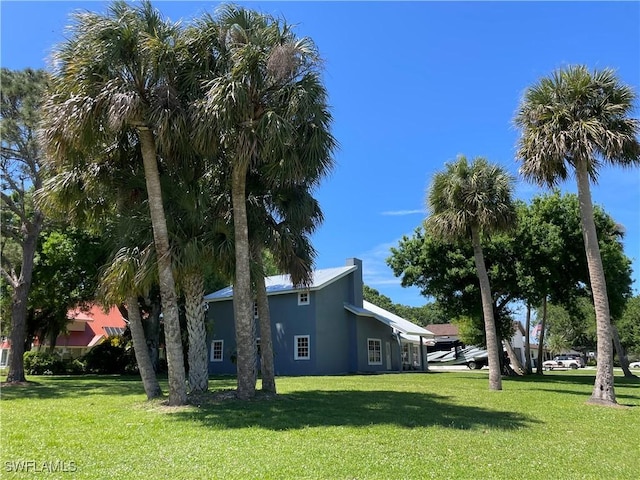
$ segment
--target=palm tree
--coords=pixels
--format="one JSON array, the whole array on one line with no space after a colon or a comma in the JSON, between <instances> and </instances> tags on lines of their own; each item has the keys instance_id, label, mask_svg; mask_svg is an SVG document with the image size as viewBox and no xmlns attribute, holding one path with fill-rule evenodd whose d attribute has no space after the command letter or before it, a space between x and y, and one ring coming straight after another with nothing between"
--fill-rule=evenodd
<instances>
[{"instance_id":1,"label":"palm tree","mask_svg":"<svg viewBox=\"0 0 640 480\"><path fill-rule=\"evenodd\" d=\"M170 191L169 224L172 242L175 247L174 262L177 283L184 297L188 339L188 349L187 356L189 368L188 379L191 394L208 390L208 370L204 298L205 280L206 275L216 269L225 271L232 252L228 244L229 233L227 220L224 215L228 202L223 194L218 191L222 188L219 181L205 177L201 179L185 179L184 176L197 172L203 167L203 163L195 164L201 160L194 156L192 167L185 172L181 169L170 176L175 187Z\"/></svg>"},{"instance_id":2,"label":"palm tree","mask_svg":"<svg viewBox=\"0 0 640 480\"><path fill-rule=\"evenodd\" d=\"M180 33L179 25L167 21L146 1L137 6L131 6L122 1L115 1L104 15L87 12L75 14L69 39L57 47L54 56L53 89L50 98L45 105L43 139L53 163L60 162L73 150L78 150L89 156L101 157L112 144L119 133L126 132L137 137L144 167L147 194L155 245L162 302L169 376L169 404L180 405L186 402L185 372L178 315L176 290L172 269L171 254L164 210L158 162L158 138L169 144L167 131L171 130L173 138L186 138L186 123L180 121L182 111L175 93L173 76L175 69L174 46Z\"/></svg>"},{"instance_id":3,"label":"palm tree","mask_svg":"<svg viewBox=\"0 0 640 480\"><path fill-rule=\"evenodd\" d=\"M150 399L162 396L162 391L157 379L146 342L138 298L138 294L149 288L151 279L156 280L155 269L150 266L154 264L151 254L152 244L145 249L123 247L116 252L108 266L103 273L100 288L104 305L116 304L120 305L124 302L127 314L127 319L131 334L134 348L134 353L147 398Z\"/></svg>"},{"instance_id":4,"label":"palm tree","mask_svg":"<svg viewBox=\"0 0 640 480\"><path fill-rule=\"evenodd\" d=\"M501 390L500 352L495 323L493 302L488 274L486 270L481 242L482 236L511 227L517 218L513 199L513 178L499 166L489 164L484 158L476 157L470 165L465 156L459 156L456 162L447 163L444 171L435 174L427 193L427 207L430 212L425 224L432 234L455 240L471 237L480 286L489 364L489 389L494 390Z\"/></svg>"},{"instance_id":5,"label":"palm tree","mask_svg":"<svg viewBox=\"0 0 640 480\"><path fill-rule=\"evenodd\" d=\"M255 289L260 331L262 391L276 393L275 375L270 315L265 279L263 260L263 253L265 249L269 251L279 271L289 274L293 285L297 287L306 287L311 283L315 251L312 246L310 236L324 219L318 202L311 195L306 185L283 185L275 178L270 186L274 191L268 191L263 195L253 195L250 199L250 235L252 258L255 267L252 271L253 284ZM257 185L251 191L258 192L261 187Z\"/></svg>"},{"instance_id":6,"label":"palm tree","mask_svg":"<svg viewBox=\"0 0 640 480\"><path fill-rule=\"evenodd\" d=\"M152 257L153 246L150 237L149 218L144 212L143 198L144 186L140 162L130 162L140 154L135 139L126 134L121 136L116 148L112 148L99 163L93 163L85 156L70 156L57 162L58 174L50 176L36 195L37 200L48 216L66 218L76 225L80 225L103 232L103 237L109 239L113 250L110 260L102 270L100 284L97 295L103 306L117 305L126 317L131 333L136 360L147 398L151 399L163 395L157 380L146 341L138 299L138 295L145 295L152 285L157 285L157 269Z\"/></svg>"},{"instance_id":7,"label":"palm tree","mask_svg":"<svg viewBox=\"0 0 640 480\"><path fill-rule=\"evenodd\" d=\"M326 92L319 78L319 61L315 47L309 38L297 39L287 24L257 12L234 6L224 6L216 19L205 17L198 30L202 36L218 38L219 61L211 80L205 83L205 96L194 111L195 121L194 143L203 154L221 147L229 161L236 260L234 290L234 305L237 351L238 399L248 399L255 395L256 348L254 338L253 298L251 293L249 228L247 217L247 174L262 163L270 163L295 179L301 164L309 164L322 173L332 162L329 154L335 144L327 129L331 119L326 102ZM316 156L299 157L290 154L307 135Z\"/></svg>"},{"instance_id":8,"label":"palm tree","mask_svg":"<svg viewBox=\"0 0 640 480\"><path fill-rule=\"evenodd\" d=\"M634 106L635 94L631 88L620 83L612 69L591 72L584 66L570 66L556 71L549 78L543 78L526 91L515 118L516 125L522 129L516 157L522 162L520 170L525 178L540 185L552 187L563 181L573 172L577 181L583 235L597 324L597 373L590 402L608 405L616 404L613 369L613 353L609 301L594 219L590 182L596 182L599 169L608 164L630 167L640 165L639 121L629 116Z\"/></svg>"}]
</instances>

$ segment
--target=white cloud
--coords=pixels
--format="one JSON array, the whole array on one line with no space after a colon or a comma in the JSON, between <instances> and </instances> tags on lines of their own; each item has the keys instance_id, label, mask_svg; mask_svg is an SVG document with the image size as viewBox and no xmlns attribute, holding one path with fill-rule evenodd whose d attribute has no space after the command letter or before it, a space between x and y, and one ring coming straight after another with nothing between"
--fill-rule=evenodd
<instances>
[{"instance_id":1,"label":"white cloud","mask_svg":"<svg viewBox=\"0 0 640 480\"><path fill-rule=\"evenodd\" d=\"M381 212L381 215L388 216L403 216L408 215L423 214L427 213L422 209L414 209L412 210L405 210L387 211Z\"/></svg>"},{"instance_id":2,"label":"white cloud","mask_svg":"<svg viewBox=\"0 0 640 480\"><path fill-rule=\"evenodd\" d=\"M400 279L395 277L393 273L386 263L386 259L391 255L390 248L398 245L397 241L379 244L367 251L359 254L363 262L363 278L365 283L370 286L379 285L399 285Z\"/></svg>"}]
</instances>

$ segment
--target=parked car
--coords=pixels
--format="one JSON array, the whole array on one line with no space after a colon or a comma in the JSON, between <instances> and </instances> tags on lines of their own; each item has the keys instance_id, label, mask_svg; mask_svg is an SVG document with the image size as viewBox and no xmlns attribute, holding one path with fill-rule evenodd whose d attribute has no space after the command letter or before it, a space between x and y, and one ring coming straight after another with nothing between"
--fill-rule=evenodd
<instances>
[{"instance_id":1,"label":"parked car","mask_svg":"<svg viewBox=\"0 0 640 480\"><path fill-rule=\"evenodd\" d=\"M637 362L631 362L629 365L630 368L636 369L640 369L640 361L635 361Z\"/></svg>"},{"instance_id":2,"label":"parked car","mask_svg":"<svg viewBox=\"0 0 640 480\"><path fill-rule=\"evenodd\" d=\"M555 356L553 360L548 360L542 363L544 370L551 370L563 368L564 369L577 369L583 366L580 357L574 356L564 355L559 356Z\"/></svg>"}]
</instances>

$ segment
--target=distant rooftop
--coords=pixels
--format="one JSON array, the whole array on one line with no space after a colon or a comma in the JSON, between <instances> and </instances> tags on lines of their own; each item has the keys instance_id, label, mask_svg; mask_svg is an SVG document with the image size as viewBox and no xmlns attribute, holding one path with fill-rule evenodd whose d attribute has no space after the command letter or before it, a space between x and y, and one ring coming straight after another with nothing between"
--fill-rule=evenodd
<instances>
[{"instance_id":1,"label":"distant rooftop","mask_svg":"<svg viewBox=\"0 0 640 480\"><path fill-rule=\"evenodd\" d=\"M437 336L447 337L458 336L458 328L456 325L448 323L450 324L431 324L426 326L425 328L430 331Z\"/></svg>"}]
</instances>

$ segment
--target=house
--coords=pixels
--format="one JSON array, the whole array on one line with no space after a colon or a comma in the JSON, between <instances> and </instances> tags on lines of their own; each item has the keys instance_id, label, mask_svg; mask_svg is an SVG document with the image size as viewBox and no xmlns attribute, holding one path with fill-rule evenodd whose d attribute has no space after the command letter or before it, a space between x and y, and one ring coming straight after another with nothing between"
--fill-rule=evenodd
<instances>
[{"instance_id":1,"label":"house","mask_svg":"<svg viewBox=\"0 0 640 480\"><path fill-rule=\"evenodd\" d=\"M514 321L513 324L514 333L513 334L510 342L512 346L517 357L524 367L526 360L526 354L525 352L526 348L525 334L525 330L522 324L518 321Z\"/></svg>"},{"instance_id":2,"label":"house","mask_svg":"<svg viewBox=\"0 0 640 480\"><path fill-rule=\"evenodd\" d=\"M66 328L66 332L62 333L57 337L54 352L62 358L76 358L85 354L95 346L101 343L108 337L123 334L126 324L120 312L116 307L112 307L106 313L100 305L93 305L88 309L75 308L68 311L67 316L69 322ZM8 340L4 339L0 346L0 367L7 366L9 357L10 345ZM31 348L38 350L47 348L47 344L41 344L36 337Z\"/></svg>"},{"instance_id":3,"label":"house","mask_svg":"<svg viewBox=\"0 0 640 480\"><path fill-rule=\"evenodd\" d=\"M109 337L122 334L125 329L126 323L117 307L111 307L106 313L100 305L92 305L89 310L77 308L68 311L67 316L69 322L66 328L66 332L59 335L56 340L55 352L63 358L76 358L85 354L95 346L101 343Z\"/></svg>"},{"instance_id":4,"label":"house","mask_svg":"<svg viewBox=\"0 0 640 480\"><path fill-rule=\"evenodd\" d=\"M274 350L274 366L276 375L326 375L363 372L384 372L414 369L426 371L426 355L425 340L433 337L431 332L375 305L363 300L362 260L350 258L345 266L314 271L311 285L306 288L295 288L287 274L265 278L271 318ZM235 374L235 337L233 307L233 286L204 296L208 306L207 317L212 326L212 335L209 354L209 373L214 374ZM258 346L260 333L258 329L257 338Z\"/></svg>"}]
</instances>

